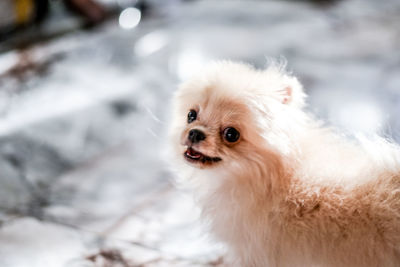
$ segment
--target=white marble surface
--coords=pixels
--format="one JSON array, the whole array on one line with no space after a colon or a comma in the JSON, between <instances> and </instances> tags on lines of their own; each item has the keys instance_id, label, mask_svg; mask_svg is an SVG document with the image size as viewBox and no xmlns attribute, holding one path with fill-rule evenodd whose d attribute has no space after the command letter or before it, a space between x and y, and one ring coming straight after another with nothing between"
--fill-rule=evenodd
<instances>
[{"instance_id":1,"label":"white marble surface","mask_svg":"<svg viewBox=\"0 0 400 267\"><path fill-rule=\"evenodd\" d=\"M144 16L138 26L129 30L121 29L116 19L89 31L79 31L30 48L22 53L17 51L0 54L0 218L0 267L84 266L222 266L223 247L206 234L207 230L199 221L199 212L187 194L174 189L173 176L168 167L168 156L165 152L165 130L168 123L169 100L179 81L188 77L204 63L213 59L229 59L247 61L259 67L265 66L267 58L286 57L288 66L304 85L309 97L310 110L333 125L349 133L382 134L400 142L400 27L400 5L398 1L346 0L330 6L317 6L301 1L170 1Z\"/></svg>"}]
</instances>

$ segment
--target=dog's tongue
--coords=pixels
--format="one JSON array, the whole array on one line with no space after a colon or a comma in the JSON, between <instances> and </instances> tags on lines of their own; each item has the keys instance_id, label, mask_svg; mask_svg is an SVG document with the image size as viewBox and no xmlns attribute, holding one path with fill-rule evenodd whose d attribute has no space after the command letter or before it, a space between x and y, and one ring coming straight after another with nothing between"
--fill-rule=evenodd
<instances>
[{"instance_id":1,"label":"dog's tongue","mask_svg":"<svg viewBox=\"0 0 400 267\"><path fill-rule=\"evenodd\" d=\"M191 157L192 158L197 159L201 157L201 154L190 148L187 150L187 155Z\"/></svg>"}]
</instances>

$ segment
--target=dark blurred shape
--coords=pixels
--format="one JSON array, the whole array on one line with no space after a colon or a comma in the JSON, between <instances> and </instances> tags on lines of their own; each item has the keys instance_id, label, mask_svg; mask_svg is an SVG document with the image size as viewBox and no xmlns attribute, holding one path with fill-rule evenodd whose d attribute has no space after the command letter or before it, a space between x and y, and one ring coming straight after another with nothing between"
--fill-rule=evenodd
<instances>
[{"instance_id":1,"label":"dark blurred shape","mask_svg":"<svg viewBox=\"0 0 400 267\"><path fill-rule=\"evenodd\" d=\"M39 23L43 21L46 17L48 15L49 9L49 4L48 0L35 0L36 14L35 18L35 22Z\"/></svg>"},{"instance_id":2,"label":"dark blurred shape","mask_svg":"<svg viewBox=\"0 0 400 267\"><path fill-rule=\"evenodd\" d=\"M336 4L338 2L343 1L341 0L301 0L304 2L309 2L317 6L325 7L326 6L330 6ZM297 0L293 0L291 1L298 2L298 0Z\"/></svg>"},{"instance_id":3,"label":"dark blurred shape","mask_svg":"<svg viewBox=\"0 0 400 267\"><path fill-rule=\"evenodd\" d=\"M14 65L12 65L9 69L2 73L0 73L0 86L1 86L3 79L12 78L21 83L26 82L26 80L30 78L32 73L33 74L40 77L45 75L53 63L57 62L63 58L63 54L56 54L44 59L39 59L35 58L32 54L33 54L32 49L24 49L19 51L17 60ZM23 88L22 86L18 88Z\"/></svg>"},{"instance_id":4,"label":"dark blurred shape","mask_svg":"<svg viewBox=\"0 0 400 267\"><path fill-rule=\"evenodd\" d=\"M0 4L0 40L13 33L30 25L41 23L45 19L48 14L49 10L49 4L48 0L2 0Z\"/></svg>"},{"instance_id":5,"label":"dark blurred shape","mask_svg":"<svg viewBox=\"0 0 400 267\"><path fill-rule=\"evenodd\" d=\"M0 158L3 170L2 175L10 179L14 179L15 186L8 189L13 191L13 193L18 194L22 193L26 194L23 198L16 196L17 199L5 198L4 194L7 190L7 188L1 188L1 209L17 213L27 214L40 219L42 212L42 208L47 205L48 201L46 197L50 185L47 178L51 178L62 172L69 170L72 166L71 162L64 158L53 148L43 143L39 144L35 140L26 138L22 135L16 135L11 137L4 137L0 138Z\"/></svg>"},{"instance_id":6,"label":"dark blurred shape","mask_svg":"<svg viewBox=\"0 0 400 267\"><path fill-rule=\"evenodd\" d=\"M100 263L98 262L105 264L102 266L118 266L127 267L131 266L123 256L120 251L116 250L110 250L102 250L97 253L93 255L88 256L87 259L94 263Z\"/></svg>"},{"instance_id":7,"label":"dark blurred shape","mask_svg":"<svg viewBox=\"0 0 400 267\"><path fill-rule=\"evenodd\" d=\"M0 41L8 39L18 33L47 21L50 14L58 9L58 2L46 0L0 0ZM91 26L96 24L104 20L110 12L102 5L95 0L62 0L64 3L66 8L84 19L84 23L82 26L90 25ZM50 18L50 19L49 23L58 23ZM35 33L41 30L34 28Z\"/></svg>"},{"instance_id":8,"label":"dark blurred shape","mask_svg":"<svg viewBox=\"0 0 400 267\"><path fill-rule=\"evenodd\" d=\"M69 9L78 14L82 16L92 25L98 23L102 21L106 18L107 13L106 9L94 0L64 0L65 4Z\"/></svg>"},{"instance_id":9,"label":"dark blurred shape","mask_svg":"<svg viewBox=\"0 0 400 267\"><path fill-rule=\"evenodd\" d=\"M136 110L136 106L132 103L128 101L124 100L117 100L111 103L111 107L114 113L119 116L123 116L128 114Z\"/></svg>"},{"instance_id":10,"label":"dark blurred shape","mask_svg":"<svg viewBox=\"0 0 400 267\"><path fill-rule=\"evenodd\" d=\"M60 0L56 1L48 0L0 0L0 52L16 49L23 50L37 43L43 43L50 40L72 32L79 29L95 26L107 19L111 19L116 16L120 15L121 10L125 10L130 8L134 8L140 11L140 17L149 15L154 10L156 5L144 0L109 0L105 1L97 0Z\"/></svg>"},{"instance_id":11,"label":"dark blurred shape","mask_svg":"<svg viewBox=\"0 0 400 267\"><path fill-rule=\"evenodd\" d=\"M143 1L138 1L134 6L140 10L142 15L143 16L147 16L150 12L152 8L152 6L146 1L145 1L141 0Z\"/></svg>"}]
</instances>

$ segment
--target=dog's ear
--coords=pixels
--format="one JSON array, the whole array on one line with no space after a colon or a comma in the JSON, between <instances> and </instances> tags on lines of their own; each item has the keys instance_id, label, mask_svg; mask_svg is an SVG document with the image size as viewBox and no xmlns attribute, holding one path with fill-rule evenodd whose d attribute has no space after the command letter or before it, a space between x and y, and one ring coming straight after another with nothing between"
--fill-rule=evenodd
<instances>
[{"instance_id":1,"label":"dog's ear","mask_svg":"<svg viewBox=\"0 0 400 267\"><path fill-rule=\"evenodd\" d=\"M289 105L291 105L302 108L300 107L304 106L305 100L306 95L304 94L302 86L298 80L294 77L289 76L285 74L283 78L283 82L279 89L278 90L278 97L282 104Z\"/></svg>"}]
</instances>

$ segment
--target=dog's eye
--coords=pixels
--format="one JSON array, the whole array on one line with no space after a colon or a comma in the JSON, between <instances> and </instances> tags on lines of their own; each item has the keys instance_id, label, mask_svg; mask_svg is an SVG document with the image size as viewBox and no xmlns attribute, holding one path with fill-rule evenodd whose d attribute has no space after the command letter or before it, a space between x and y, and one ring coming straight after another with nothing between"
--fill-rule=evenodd
<instances>
[{"instance_id":1,"label":"dog's eye","mask_svg":"<svg viewBox=\"0 0 400 267\"><path fill-rule=\"evenodd\" d=\"M240 134L236 129L232 127L227 127L223 132L223 137L226 141L230 143L233 143L239 140Z\"/></svg>"},{"instance_id":2,"label":"dog's eye","mask_svg":"<svg viewBox=\"0 0 400 267\"><path fill-rule=\"evenodd\" d=\"M194 110L190 110L188 114L187 122L190 123L196 120L197 116L197 112Z\"/></svg>"}]
</instances>

